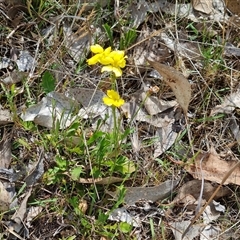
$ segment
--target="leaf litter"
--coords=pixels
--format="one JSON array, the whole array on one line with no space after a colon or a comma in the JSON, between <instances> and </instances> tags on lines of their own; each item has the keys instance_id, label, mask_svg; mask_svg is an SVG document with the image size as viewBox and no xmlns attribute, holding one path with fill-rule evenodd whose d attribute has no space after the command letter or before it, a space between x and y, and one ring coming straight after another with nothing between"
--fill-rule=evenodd
<instances>
[{"instance_id":1,"label":"leaf litter","mask_svg":"<svg viewBox=\"0 0 240 240\"><path fill-rule=\"evenodd\" d=\"M52 128L57 122L58 121L60 122L60 126L61 128L65 128L69 126L73 120L72 113L76 109L77 105L74 101L62 94L57 92L50 92L39 103L30 107L24 112L21 114L21 118L25 121L34 121L35 123L45 127Z\"/></svg>"},{"instance_id":2,"label":"leaf litter","mask_svg":"<svg viewBox=\"0 0 240 240\"><path fill-rule=\"evenodd\" d=\"M143 125L148 126L150 137L157 140L151 158L152 160L169 153L165 152L172 147L180 133L184 130L183 114L179 109L175 100L165 100L158 96L153 96L146 90L133 92L131 99L121 108L128 120L136 128L132 136L135 153L139 153L143 146L142 140L138 133L138 126ZM202 63L203 57L198 44L192 42L172 40L171 31L166 34L163 30L153 37L147 38L152 34L142 28L143 37L137 41L150 39L147 51L145 44L135 46L133 55L136 69L141 66L141 73L146 69L146 59L151 58L150 65L158 71L164 80L171 88L177 100L185 115L194 108L190 103L190 99L195 97L191 92L192 87L187 78L173 67L166 64L171 62L171 54L177 54L184 58L182 71L185 67L185 59L190 59ZM97 129L97 120L104 119L108 116L112 117L112 112L102 104L101 100L105 93L101 90L88 88L72 88L67 95L57 92L51 92L44 96L41 101L22 112L21 116L23 121L33 121L41 126L51 128L59 121L62 129L66 129L79 115L82 119L91 120L93 129ZM196 208L201 198L202 203L206 202L216 188L215 183L221 183L223 177L231 166L236 163L237 159L229 161L221 158L217 153L212 151L208 153L201 151L196 157L187 160L191 163L186 165L185 170L198 180L189 181L177 190L177 196L173 199L174 204L184 204L189 211ZM186 4L175 4L164 1L158 1L151 3L142 0L138 5L138 11L135 11L134 2L130 7L130 18L134 20L132 26L139 28L148 15L152 16L160 10L163 12L179 18L185 18L195 22L202 21L198 14L204 19L210 19L220 24L228 19L228 14L223 14L224 8L222 1L199 0ZM126 187L125 203L129 205L138 205L133 209L119 208L110 216L110 220L126 222L140 229L142 219L140 215L128 213L143 210L145 216L156 216L162 219L168 215L157 207L154 203L169 196L177 185L178 181L167 181L153 187ZM49 33L43 36L48 43L48 47L54 46L54 32L60 31L56 25L63 27L64 45L68 54L68 62L75 71L76 67L70 59L75 62L81 62L88 55L88 47L92 42L92 37L96 38L102 34L101 30L95 31L96 36L84 28L78 26L78 30L72 28L68 21L62 21L61 16L57 20L54 28L50 29ZM30 173L22 171L19 175L11 167L11 135L6 134L7 141L1 141L1 176L9 181L14 183L23 174L23 181L28 185L35 185L44 172L44 163L41 154L34 164L27 167ZM24 49L13 58L18 70L14 72L8 72L12 68L11 64L12 58L6 61L1 56L0 71L6 71L10 75L6 78L1 77L1 82L7 85L11 85L15 83L22 84L23 79L30 76L26 73L37 67L33 53ZM225 211L225 206L213 201L206 208L202 216L204 225L194 224L183 239L192 239L198 236L202 239L213 239L223 230L212 223ZM21 202L18 209L12 217L13 226L9 227L9 223L3 222L7 227L10 233L20 238L20 230L25 228L23 222L27 220L27 227L31 226L32 219L40 214L41 208L32 209L27 207L27 202L32 193L32 189L28 187L24 194L20 195ZM220 113L232 114L238 107L238 91L229 95L222 104L212 109L211 116ZM123 181L123 178L113 176L101 178L78 178L78 184L111 184ZM191 222L182 219L170 223L175 239L181 239L184 232ZM11 20L15 28L8 37L14 36L21 27L19 19L15 19L11 11L23 11L24 15L28 12L26 6L11 8L4 17ZM10 210L11 200L15 194L14 190L10 194L6 190L9 186L3 184L1 200L4 211ZM239 169L237 167L224 183L239 185L238 176ZM9 111L5 109L2 113L1 126L14 122ZM237 121L230 124L234 136L237 142L239 129ZM222 186L215 199L226 196L229 189ZM228 1L227 6L233 13L239 13L233 1ZM111 131L113 125L108 121L102 131ZM237 56L238 47L232 45L234 49L231 54ZM29 238L28 229L25 229L25 237ZM18 77L21 71L27 74ZM101 2L100 6L104 7L106 3ZM160 44L156 51L155 43ZM155 127L152 133L149 126ZM91 6L87 2L86 9ZM87 18L80 19L83 23ZM30 215L25 219L26 212ZM119 10L116 3L115 9ZM70 16L64 16L69 20ZM192 218L191 214L186 217ZM23 26L28 26L25 22ZM163 185L167 189L162 189Z\"/></svg>"}]
</instances>

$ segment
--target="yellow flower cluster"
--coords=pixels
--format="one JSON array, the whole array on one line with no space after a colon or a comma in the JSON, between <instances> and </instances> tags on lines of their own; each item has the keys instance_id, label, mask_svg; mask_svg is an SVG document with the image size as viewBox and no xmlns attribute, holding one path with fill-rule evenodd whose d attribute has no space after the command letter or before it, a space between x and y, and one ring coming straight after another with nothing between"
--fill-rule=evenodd
<instances>
[{"instance_id":1,"label":"yellow flower cluster","mask_svg":"<svg viewBox=\"0 0 240 240\"><path fill-rule=\"evenodd\" d=\"M124 51L120 51L118 50L112 51L111 47L109 47L104 50L99 44L95 44L90 47L91 52L95 54L94 56L87 60L88 65L93 65L99 63L103 65L104 65L101 70L101 72L105 72L105 71L114 73L116 77L118 77L122 76L122 72L121 68L124 68L126 65L126 60L127 56L124 56Z\"/></svg>"}]
</instances>

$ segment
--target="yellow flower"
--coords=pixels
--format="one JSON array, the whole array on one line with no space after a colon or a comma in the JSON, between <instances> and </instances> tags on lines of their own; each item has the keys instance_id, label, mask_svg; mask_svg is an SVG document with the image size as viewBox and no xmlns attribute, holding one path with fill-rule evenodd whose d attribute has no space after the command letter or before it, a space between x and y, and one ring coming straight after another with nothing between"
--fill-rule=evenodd
<instances>
[{"instance_id":1,"label":"yellow flower","mask_svg":"<svg viewBox=\"0 0 240 240\"><path fill-rule=\"evenodd\" d=\"M94 56L87 60L88 65L93 65L97 63L104 65L101 70L101 72L106 72L104 71L110 72L114 72L114 73L116 77L120 77L122 74L122 72L121 68L124 68L126 65L126 60L127 56L124 56L124 51L112 51L110 46L104 50L99 44L95 44L90 47L91 52L95 54Z\"/></svg>"},{"instance_id":2,"label":"yellow flower","mask_svg":"<svg viewBox=\"0 0 240 240\"><path fill-rule=\"evenodd\" d=\"M99 62L102 64L103 64L102 61L103 63L105 58L106 59L111 52L111 47L108 47L108 48L104 50L99 44L95 44L90 47L91 53L92 51L95 55L89 59L87 61L88 65L93 65Z\"/></svg>"},{"instance_id":3,"label":"yellow flower","mask_svg":"<svg viewBox=\"0 0 240 240\"><path fill-rule=\"evenodd\" d=\"M101 72L107 71L110 72L114 72L114 73L116 77L120 77L122 75L122 71L121 68L124 68L126 65L126 60L127 56L124 56L124 51L112 51L107 57L105 60L104 58L105 62L101 64L106 65L107 65L102 68Z\"/></svg>"},{"instance_id":4,"label":"yellow flower","mask_svg":"<svg viewBox=\"0 0 240 240\"><path fill-rule=\"evenodd\" d=\"M103 101L105 105L110 106L112 106L119 107L123 105L125 101L124 100L120 98L120 96L116 91L112 90L107 90L107 96L103 97Z\"/></svg>"},{"instance_id":5,"label":"yellow flower","mask_svg":"<svg viewBox=\"0 0 240 240\"><path fill-rule=\"evenodd\" d=\"M109 56L110 57L113 59L113 63L110 63L114 66L119 66L120 68L124 68L126 66L126 62L125 58L127 58L127 56L124 56L124 51L112 51Z\"/></svg>"}]
</instances>

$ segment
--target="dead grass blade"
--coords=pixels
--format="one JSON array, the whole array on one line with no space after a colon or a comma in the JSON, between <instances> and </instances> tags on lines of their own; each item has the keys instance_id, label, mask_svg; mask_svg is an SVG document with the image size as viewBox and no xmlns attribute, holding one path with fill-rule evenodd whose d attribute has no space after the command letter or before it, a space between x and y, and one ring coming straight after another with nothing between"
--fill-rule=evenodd
<instances>
[{"instance_id":1,"label":"dead grass blade","mask_svg":"<svg viewBox=\"0 0 240 240\"><path fill-rule=\"evenodd\" d=\"M147 60L152 67L160 73L166 83L170 86L176 97L178 102L182 108L186 117L187 113L187 112L191 97L191 86L187 79L183 76L184 75L172 67L156 62L150 61L148 58Z\"/></svg>"}]
</instances>

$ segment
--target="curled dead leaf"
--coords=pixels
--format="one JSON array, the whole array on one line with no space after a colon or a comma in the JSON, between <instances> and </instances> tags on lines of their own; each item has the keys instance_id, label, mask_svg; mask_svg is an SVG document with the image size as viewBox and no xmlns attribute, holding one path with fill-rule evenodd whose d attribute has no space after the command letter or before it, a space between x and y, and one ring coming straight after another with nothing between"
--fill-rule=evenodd
<instances>
[{"instance_id":1,"label":"curled dead leaf","mask_svg":"<svg viewBox=\"0 0 240 240\"><path fill-rule=\"evenodd\" d=\"M192 3L194 9L198 11L202 12L206 14L210 14L212 11L213 10L212 5L212 0L193 0Z\"/></svg>"},{"instance_id":2,"label":"curled dead leaf","mask_svg":"<svg viewBox=\"0 0 240 240\"><path fill-rule=\"evenodd\" d=\"M179 190L177 195L173 201L179 203L184 204L188 204L187 208L191 209L195 209L196 206L200 195L201 188L203 188L202 196L202 200L207 200L211 197L212 193L216 190L217 186L213 186L210 182L204 182L203 187L202 185L202 181L200 180L193 180L184 184ZM216 200L231 193L231 191L226 187L221 187L221 188L217 194L214 198Z\"/></svg>"},{"instance_id":3,"label":"curled dead leaf","mask_svg":"<svg viewBox=\"0 0 240 240\"><path fill-rule=\"evenodd\" d=\"M208 180L214 182L221 183L223 179L229 171L236 163L236 161L227 161L223 159L219 158L221 157L215 153L209 152L211 153L205 154L199 154L196 158L194 164L190 165L186 169L193 177L197 179L201 179L202 177L206 180ZM224 183L224 185L230 184L235 184L240 185L240 167L237 167L229 177L228 175L228 177Z\"/></svg>"},{"instance_id":4,"label":"curled dead leaf","mask_svg":"<svg viewBox=\"0 0 240 240\"><path fill-rule=\"evenodd\" d=\"M165 82L170 86L176 97L178 102L182 108L186 116L191 97L191 86L187 79L183 76L184 75L172 67L156 62L151 61L148 59L149 64L156 70L161 74Z\"/></svg>"},{"instance_id":5,"label":"curled dead leaf","mask_svg":"<svg viewBox=\"0 0 240 240\"><path fill-rule=\"evenodd\" d=\"M86 200L84 199L80 199L78 207L80 211L84 214L85 214L88 208L88 205Z\"/></svg>"}]
</instances>

